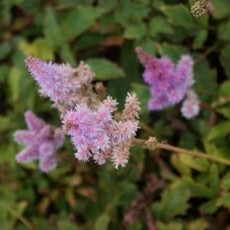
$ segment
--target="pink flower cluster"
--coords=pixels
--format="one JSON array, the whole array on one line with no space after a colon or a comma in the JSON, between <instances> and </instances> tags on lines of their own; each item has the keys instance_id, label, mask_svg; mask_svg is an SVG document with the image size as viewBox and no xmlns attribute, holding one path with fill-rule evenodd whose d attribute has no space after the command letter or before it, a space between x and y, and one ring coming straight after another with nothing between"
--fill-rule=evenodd
<instances>
[{"instance_id":1,"label":"pink flower cluster","mask_svg":"<svg viewBox=\"0 0 230 230\"><path fill-rule=\"evenodd\" d=\"M182 106L182 115L187 118L191 118L195 116L199 113L199 103L198 99L196 95L191 89L194 82L193 77L193 62L192 58L188 55L183 55L176 66L173 63L168 57L157 58L153 57L140 48L137 48L136 51L138 55L140 62L144 65L145 69L143 76L144 80L150 87L151 97L148 103L148 108L153 111L162 110L166 108L174 105L180 102L187 96L187 98L184 102ZM194 106L191 105L193 102Z\"/></svg>"},{"instance_id":2,"label":"pink flower cluster","mask_svg":"<svg viewBox=\"0 0 230 230\"><path fill-rule=\"evenodd\" d=\"M87 90L87 86L89 86L95 74L90 70L90 67L82 62L81 61L79 65L76 69L71 67L69 64L64 64L60 65L51 63L51 62L47 63L35 58L29 56L24 60L30 72L33 77L37 82L40 87L40 93L44 96L49 97L52 102L54 102L54 106L63 112L63 105L65 108L72 108L81 101L87 101L87 96L84 94Z\"/></svg>"},{"instance_id":3,"label":"pink flower cluster","mask_svg":"<svg viewBox=\"0 0 230 230\"><path fill-rule=\"evenodd\" d=\"M16 155L16 160L21 163L25 163L34 160L39 160L39 166L42 171L47 172L56 167L57 163L55 152L63 143L64 137L64 133L71 136L71 139L77 151L76 158L82 161L87 161L91 158L100 165L105 163L107 159L111 159L116 167L124 166L128 163L129 151L134 137L138 128L138 113L140 109L137 97L133 94L128 94L126 98L125 107L119 119L114 119L114 113L117 109L117 102L108 96L102 103L100 99L102 95L98 95L94 90L91 83L94 75L89 66L81 62L77 68L73 68L69 65L60 65L42 62L38 59L28 56L25 61L30 72L40 87L40 91L43 96L49 97L61 114L63 126L63 130L53 128L37 117L31 112L26 112L25 115L26 122L29 130L23 131L16 131L14 135L16 141L21 144L27 147Z\"/></svg>"},{"instance_id":4,"label":"pink flower cluster","mask_svg":"<svg viewBox=\"0 0 230 230\"><path fill-rule=\"evenodd\" d=\"M91 157L100 165L105 163L108 158L112 160L116 168L120 166L124 167L128 163L129 150L132 143L132 139L135 135L138 128L138 121L135 119L138 118L138 113L140 109L138 100L134 94L128 94L123 112L119 121L115 120L113 117L113 113L117 108L117 102L110 97L104 100L98 108L94 110L90 109L86 104L81 104L76 107L75 110L71 110L66 113L63 118L63 127L66 133L71 136L71 139L76 149L77 149L76 158L82 161L88 161Z\"/></svg>"},{"instance_id":5,"label":"pink flower cluster","mask_svg":"<svg viewBox=\"0 0 230 230\"><path fill-rule=\"evenodd\" d=\"M30 162L34 160L39 160L39 167L42 172L47 172L55 168L57 164L57 160L56 156L55 151L63 145L64 135L61 129L55 128L48 125L42 120L40 119L34 114L30 111L25 112L25 119L29 130L20 130L15 132L14 135L15 141L19 144L24 145L26 148L17 154L16 157L17 162L22 163L26 163Z\"/></svg>"}]
</instances>

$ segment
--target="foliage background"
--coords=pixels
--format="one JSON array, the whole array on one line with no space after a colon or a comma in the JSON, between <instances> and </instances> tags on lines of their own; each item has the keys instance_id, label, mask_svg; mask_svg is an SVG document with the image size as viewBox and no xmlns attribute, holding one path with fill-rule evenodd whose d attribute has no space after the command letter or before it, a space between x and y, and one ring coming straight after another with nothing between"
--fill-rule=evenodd
<instances>
[{"instance_id":1,"label":"foliage background","mask_svg":"<svg viewBox=\"0 0 230 230\"><path fill-rule=\"evenodd\" d=\"M51 124L58 126L60 122L56 111L50 108L50 102L39 96L37 87L25 68L24 59L29 53L46 61L67 62L75 66L81 59L90 64L97 75L96 80L102 80L107 87L108 93L118 99L122 108L126 92L132 90L136 92L141 101L141 130L138 135L143 138L153 135L174 145L190 149L197 149L230 160L230 102L230 4L229 0L212 0L215 10L211 16L207 14L198 18L192 18L189 9L191 2L174 0L49 0L0 0L0 7L0 101L0 229L63 229L67 230L84 229L126 229L143 229L175 230L186 229L227 229L229 225L230 199L230 176L229 167L187 155L178 155L162 151L148 152L137 145L133 148L127 168L116 170L109 164L101 167L92 163L82 164L76 161L73 155L74 151L68 139L59 153L61 159L58 169L48 174L41 173L35 164L19 165L15 163L15 155L21 149L13 141L12 134L15 130L25 128L23 113L27 110L32 110ZM176 62L182 54L191 54L195 61L195 87L202 104L202 111L198 117L189 121L182 118L178 106L158 113L149 113L146 108L149 93L141 78L142 70L134 51L138 45L154 55L167 55Z\"/></svg>"}]
</instances>

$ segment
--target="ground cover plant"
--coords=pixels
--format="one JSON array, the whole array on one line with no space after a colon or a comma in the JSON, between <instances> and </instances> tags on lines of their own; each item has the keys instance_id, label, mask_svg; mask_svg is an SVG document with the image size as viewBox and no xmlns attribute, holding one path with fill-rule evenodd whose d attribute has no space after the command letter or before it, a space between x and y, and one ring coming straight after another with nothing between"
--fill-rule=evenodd
<instances>
[{"instance_id":1,"label":"ground cover plant","mask_svg":"<svg viewBox=\"0 0 230 230\"><path fill-rule=\"evenodd\" d=\"M151 229L167 230L198 229L228 229L230 225L229 219L230 191L230 140L230 79L230 2L226 0L194 0L189 1L147 0L55 0L49 1L1 0L0 66L0 133L0 229Z\"/></svg>"}]
</instances>

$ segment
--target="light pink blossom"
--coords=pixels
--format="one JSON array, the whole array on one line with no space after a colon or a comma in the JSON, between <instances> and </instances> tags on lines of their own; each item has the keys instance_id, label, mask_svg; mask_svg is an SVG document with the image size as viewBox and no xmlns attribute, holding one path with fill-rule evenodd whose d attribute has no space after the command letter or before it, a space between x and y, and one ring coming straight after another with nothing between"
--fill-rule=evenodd
<instances>
[{"instance_id":1,"label":"light pink blossom","mask_svg":"<svg viewBox=\"0 0 230 230\"><path fill-rule=\"evenodd\" d=\"M39 160L39 167L42 172L47 172L55 168L57 164L57 160L55 152L59 148L63 145L64 135L61 129L58 129L48 125L42 120L38 118L35 114L28 110L25 114L25 119L28 129L29 130L19 130L14 133L14 138L17 143L25 146L25 149L24 149L16 155L17 162L22 163L26 163L30 162L34 160Z\"/></svg>"}]
</instances>

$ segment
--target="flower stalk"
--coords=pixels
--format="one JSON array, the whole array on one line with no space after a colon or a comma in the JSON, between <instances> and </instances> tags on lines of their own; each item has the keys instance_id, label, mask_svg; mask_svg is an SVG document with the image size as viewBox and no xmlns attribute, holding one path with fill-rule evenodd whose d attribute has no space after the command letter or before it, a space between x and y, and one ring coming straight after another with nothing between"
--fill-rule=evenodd
<instances>
[{"instance_id":1,"label":"flower stalk","mask_svg":"<svg viewBox=\"0 0 230 230\"><path fill-rule=\"evenodd\" d=\"M230 166L230 161L226 159L203 152L199 151L190 150L178 147L165 143L158 142L156 138L154 137L150 137L147 141L143 139L141 139L135 138L133 142L134 142L134 144L140 145L149 150L153 151L157 149L161 149L169 151L174 153L181 154L188 154L195 157L200 157L209 160L213 162L224 164Z\"/></svg>"}]
</instances>

